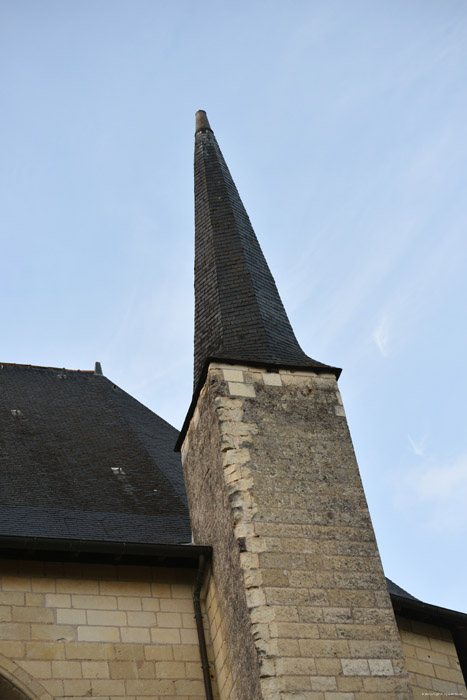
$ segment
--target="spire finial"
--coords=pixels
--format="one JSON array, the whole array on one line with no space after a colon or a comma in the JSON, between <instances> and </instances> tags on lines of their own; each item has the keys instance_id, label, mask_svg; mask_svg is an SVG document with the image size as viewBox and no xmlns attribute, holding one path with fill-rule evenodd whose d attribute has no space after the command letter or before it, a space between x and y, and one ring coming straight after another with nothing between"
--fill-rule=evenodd
<instances>
[{"instance_id":1,"label":"spire finial","mask_svg":"<svg viewBox=\"0 0 467 700\"><path fill-rule=\"evenodd\" d=\"M195 136L198 132L207 130L212 132L206 112L203 110L198 110L196 113L196 123Z\"/></svg>"}]
</instances>

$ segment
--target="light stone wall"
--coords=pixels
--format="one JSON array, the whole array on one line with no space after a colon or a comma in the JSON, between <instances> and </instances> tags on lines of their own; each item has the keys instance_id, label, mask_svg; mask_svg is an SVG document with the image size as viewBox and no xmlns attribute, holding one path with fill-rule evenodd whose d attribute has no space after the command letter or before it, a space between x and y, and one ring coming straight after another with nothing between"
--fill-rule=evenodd
<instances>
[{"instance_id":1,"label":"light stone wall","mask_svg":"<svg viewBox=\"0 0 467 700\"><path fill-rule=\"evenodd\" d=\"M451 696L467 698L467 691L460 666L456 649L449 630L433 625L407 619L397 615L396 618L402 641L402 646L414 698L423 698L427 700L434 697L445 696Z\"/></svg>"},{"instance_id":2,"label":"light stone wall","mask_svg":"<svg viewBox=\"0 0 467 700\"><path fill-rule=\"evenodd\" d=\"M182 448L182 455L195 543L214 545L213 580L216 588L208 593L208 613L214 637L214 656L221 700L354 700L373 698L392 700L411 697L400 641L335 377L331 375L284 371L270 373L253 368L212 364Z\"/></svg>"},{"instance_id":3,"label":"light stone wall","mask_svg":"<svg viewBox=\"0 0 467 700\"><path fill-rule=\"evenodd\" d=\"M227 636L224 622L225 622L220 603L219 595L214 578L210 577L207 582L206 611L209 624L212 642L212 651L213 665L215 665L217 686L219 689L219 696L222 698L229 698L234 684L229 659L228 648L226 640Z\"/></svg>"},{"instance_id":4,"label":"light stone wall","mask_svg":"<svg viewBox=\"0 0 467 700\"><path fill-rule=\"evenodd\" d=\"M34 698L80 700L91 696L109 700L134 700L175 698L179 700L201 700L205 695L193 607L193 571L142 567L1 561L0 568L0 673Z\"/></svg>"}]
</instances>

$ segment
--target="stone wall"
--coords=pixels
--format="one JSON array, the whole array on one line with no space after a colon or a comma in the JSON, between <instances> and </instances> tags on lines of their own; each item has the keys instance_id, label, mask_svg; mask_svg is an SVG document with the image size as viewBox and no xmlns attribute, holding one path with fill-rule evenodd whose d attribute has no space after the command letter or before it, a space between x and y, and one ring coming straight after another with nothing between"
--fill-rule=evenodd
<instances>
[{"instance_id":1,"label":"stone wall","mask_svg":"<svg viewBox=\"0 0 467 700\"><path fill-rule=\"evenodd\" d=\"M400 642L335 376L331 375L284 371L270 373L253 368L212 364L182 449L182 454L195 542L214 546L213 575L217 600L211 608L221 610L225 655L215 655L217 675L222 667L225 684L220 684L220 700L355 700L372 697L386 700L410 697Z\"/></svg>"},{"instance_id":2,"label":"stone wall","mask_svg":"<svg viewBox=\"0 0 467 700\"><path fill-rule=\"evenodd\" d=\"M209 624L212 642L212 655L215 668L215 674L222 698L227 698L231 697L232 690L234 683L230 661L229 647L227 641L228 635L225 624L226 619L223 613L219 595L214 578L210 577L208 580L206 603L207 616L209 620Z\"/></svg>"},{"instance_id":3,"label":"stone wall","mask_svg":"<svg viewBox=\"0 0 467 700\"><path fill-rule=\"evenodd\" d=\"M0 675L27 693L31 697L43 700L66 698L70 700L93 697L132 700L172 698L179 700L199 700L205 697L198 642L194 618L192 595L194 572L146 567L79 565L53 563L1 561L0 575Z\"/></svg>"},{"instance_id":4,"label":"stone wall","mask_svg":"<svg viewBox=\"0 0 467 700\"><path fill-rule=\"evenodd\" d=\"M213 571L208 589L207 598L209 626L213 630L215 673L219 686L219 695L222 700L260 700L261 696L255 649L250 627L251 622L247 606L243 572L240 557L245 561L246 553L241 554L238 546L229 494L224 479L223 465L230 463L229 450L223 446L216 416L235 416L236 407L223 408L225 399L217 394L216 386L209 392L207 383L200 395L199 409L195 411L189 432L182 447L182 456L190 508L190 515L195 541L214 544L212 567ZM241 415L241 401L239 410Z\"/></svg>"},{"instance_id":5,"label":"stone wall","mask_svg":"<svg viewBox=\"0 0 467 700\"><path fill-rule=\"evenodd\" d=\"M396 618L402 641L402 646L414 698L427 698L439 696L454 696L467 698L467 692L454 643L449 630L433 625L407 619L398 615Z\"/></svg>"}]
</instances>

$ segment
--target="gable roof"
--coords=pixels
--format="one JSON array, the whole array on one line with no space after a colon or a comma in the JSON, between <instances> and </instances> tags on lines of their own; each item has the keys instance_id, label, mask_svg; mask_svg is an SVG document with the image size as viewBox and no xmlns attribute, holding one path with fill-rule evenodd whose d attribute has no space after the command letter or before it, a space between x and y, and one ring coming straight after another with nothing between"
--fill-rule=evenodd
<instances>
[{"instance_id":1,"label":"gable roof","mask_svg":"<svg viewBox=\"0 0 467 700\"><path fill-rule=\"evenodd\" d=\"M172 450L179 432L102 375L89 372L31 366L3 364L0 370L0 535L148 543L190 543L191 534L180 456Z\"/></svg>"}]
</instances>

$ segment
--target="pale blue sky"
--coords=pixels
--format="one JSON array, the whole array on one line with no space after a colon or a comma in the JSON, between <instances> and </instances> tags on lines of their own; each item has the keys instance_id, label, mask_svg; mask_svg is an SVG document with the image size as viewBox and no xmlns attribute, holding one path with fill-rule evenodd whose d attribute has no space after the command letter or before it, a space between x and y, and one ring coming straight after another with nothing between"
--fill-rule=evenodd
<instances>
[{"instance_id":1,"label":"pale blue sky","mask_svg":"<svg viewBox=\"0 0 467 700\"><path fill-rule=\"evenodd\" d=\"M466 612L467 567L464 547L467 534L466 318L467 3L463 0L294 0L206 1L110 0L0 0L1 245L0 272L2 323L1 361L88 369L101 360L105 375L179 428L191 399L193 304L193 234L192 159L195 110L205 108L268 260L301 345L312 358L344 368L340 385L386 573L418 598Z\"/></svg>"}]
</instances>

